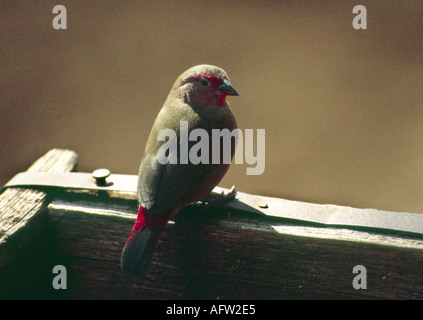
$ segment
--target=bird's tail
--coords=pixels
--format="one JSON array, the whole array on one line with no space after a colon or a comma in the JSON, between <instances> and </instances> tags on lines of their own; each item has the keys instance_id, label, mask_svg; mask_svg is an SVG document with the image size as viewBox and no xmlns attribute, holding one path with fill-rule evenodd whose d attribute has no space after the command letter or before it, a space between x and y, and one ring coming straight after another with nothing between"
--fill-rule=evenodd
<instances>
[{"instance_id":1,"label":"bird's tail","mask_svg":"<svg viewBox=\"0 0 423 320\"><path fill-rule=\"evenodd\" d=\"M141 206L140 206L137 219L123 249L121 259L121 264L122 270L126 273L137 275L143 274L147 269L151 260L154 250L160 235L161 231L168 221L168 217L155 217L150 214Z\"/></svg>"}]
</instances>

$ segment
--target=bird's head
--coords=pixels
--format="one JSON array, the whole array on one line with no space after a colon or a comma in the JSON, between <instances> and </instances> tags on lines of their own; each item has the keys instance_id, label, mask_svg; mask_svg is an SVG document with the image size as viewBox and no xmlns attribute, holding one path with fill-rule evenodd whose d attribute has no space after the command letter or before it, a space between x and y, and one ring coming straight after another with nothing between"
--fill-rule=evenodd
<instances>
[{"instance_id":1,"label":"bird's head","mask_svg":"<svg viewBox=\"0 0 423 320\"><path fill-rule=\"evenodd\" d=\"M211 107L216 106L221 107L226 105L226 96L231 95L238 96L238 94L230 82L226 73L223 69L210 65L198 65L187 70L177 79L172 90L174 90L176 95L187 103L193 106L204 107Z\"/></svg>"}]
</instances>

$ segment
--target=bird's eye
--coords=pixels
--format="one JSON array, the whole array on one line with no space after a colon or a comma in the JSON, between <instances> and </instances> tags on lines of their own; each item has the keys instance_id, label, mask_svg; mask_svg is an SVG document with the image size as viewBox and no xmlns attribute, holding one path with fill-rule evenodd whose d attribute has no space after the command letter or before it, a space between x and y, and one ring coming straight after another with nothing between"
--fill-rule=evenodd
<instances>
[{"instance_id":1,"label":"bird's eye","mask_svg":"<svg viewBox=\"0 0 423 320\"><path fill-rule=\"evenodd\" d=\"M208 87L210 84L210 82L205 78L201 78L201 79L200 81L202 86L204 87Z\"/></svg>"}]
</instances>

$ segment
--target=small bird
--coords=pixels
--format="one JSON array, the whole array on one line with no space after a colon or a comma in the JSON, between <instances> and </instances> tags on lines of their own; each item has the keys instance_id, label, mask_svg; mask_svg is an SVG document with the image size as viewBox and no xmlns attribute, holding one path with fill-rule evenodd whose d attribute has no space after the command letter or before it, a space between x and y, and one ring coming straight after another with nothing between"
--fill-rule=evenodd
<instances>
[{"instance_id":1,"label":"small bird","mask_svg":"<svg viewBox=\"0 0 423 320\"><path fill-rule=\"evenodd\" d=\"M140 204L136 221L130 233L122 252L121 261L122 270L126 273L140 275L146 272L161 232L169 220L188 205L202 200L208 196L213 189L221 180L227 171L230 164L221 162L217 164L212 162L212 129L227 129L231 131L237 128L237 123L226 100L227 96L238 96L225 71L218 67L204 64L195 66L182 73L175 82L167 98L154 123L146 145L138 176L138 199ZM206 163L181 163L179 152L177 164L170 162L163 164L157 160L160 147L166 142L159 140L157 136L162 129L171 129L176 133L179 146L180 142L181 121L187 121L189 133L195 129L203 129L209 134L209 153L210 161ZM231 159L235 150L235 141L231 139ZM196 142L190 141L188 145L191 146Z\"/></svg>"}]
</instances>

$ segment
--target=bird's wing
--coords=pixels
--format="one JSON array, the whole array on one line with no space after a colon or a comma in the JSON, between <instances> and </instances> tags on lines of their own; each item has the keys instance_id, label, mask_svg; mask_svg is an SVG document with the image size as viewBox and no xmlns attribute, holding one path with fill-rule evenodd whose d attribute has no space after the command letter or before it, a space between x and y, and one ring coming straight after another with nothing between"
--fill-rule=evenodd
<instances>
[{"instance_id":1,"label":"bird's wing","mask_svg":"<svg viewBox=\"0 0 423 320\"><path fill-rule=\"evenodd\" d=\"M180 164L180 154L178 153L176 164L169 163L165 164L161 164L158 160L157 156L159 148L164 142L157 141L158 128L171 128L175 130L178 147L180 142L179 131L179 122L177 128L167 120L172 118L169 113L161 112L158 116L154 125L147 144L146 151L140 169L138 190L139 198L142 206L153 213L161 214L168 210L175 208L179 205L186 205L186 202L197 201L206 196L211 190L220 180L228 168L228 165L210 164ZM191 114L185 118L190 119L189 130L196 128L207 128L211 116L207 115L207 124L204 123L205 119L204 115L200 116ZM236 126L236 122L231 113L229 114L222 111L223 122L219 123L219 126L228 127ZM184 120L185 117L179 108L177 115L177 119ZM190 150L191 146L198 142L190 140L188 150ZM215 125L218 121L211 121ZM214 111L212 118L217 114ZM193 121L196 117L197 121Z\"/></svg>"},{"instance_id":2,"label":"bird's wing","mask_svg":"<svg viewBox=\"0 0 423 320\"><path fill-rule=\"evenodd\" d=\"M159 214L171 207L177 204L183 192L183 186L194 182L195 171L201 167L194 168L189 164L180 164L180 154L177 155L177 164L173 164L169 163L165 164L160 163L158 156L159 150L166 141L158 141L157 137L160 130L165 128L172 129L175 133L176 145L179 146L180 136L180 125L179 121L174 122L174 119L184 120L184 112L191 112L189 108L183 106L175 106L174 104L173 108L163 108L157 117L155 121L147 143L143 159L140 167L138 189L138 197L141 204L146 209ZM192 119L192 113L185 116Z\"/></svg>"}]
</instances>

